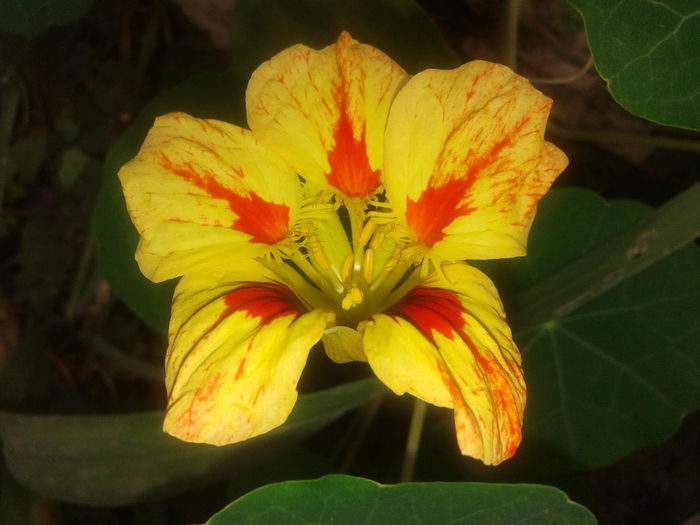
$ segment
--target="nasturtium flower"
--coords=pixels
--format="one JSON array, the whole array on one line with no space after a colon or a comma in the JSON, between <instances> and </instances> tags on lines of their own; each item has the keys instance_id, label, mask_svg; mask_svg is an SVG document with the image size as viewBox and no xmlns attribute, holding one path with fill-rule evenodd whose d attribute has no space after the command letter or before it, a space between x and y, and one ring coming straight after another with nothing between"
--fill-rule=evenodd
<instances>
[{"instance_id":1,"label":"nasturtium flower","mask_svg":"<svg viewBox=\"0 0 700 525\"><path fill-rule=\"evenodd\" d=\"M462 453L494 465L511 456L519 445L526 392L520 358L495 287L483 273L463 261L525 255L527 236L540 198L567 163L565 155L542 137L551 101L504 66L476 60L450 71L429 70L410 76L386 54L343 33L336 43L318 51L298 44L279 53L252 73L246 96L248 128L173 112L157 119L137 156L121 169L120 176L130 215L141 236L135 257L144 275L155 282L182 276L173 300L166 365L168 404L163 429L184 440L221 445L241 441L279 426L286 420L297 398L296 386L311 347L321 340L329 357L336 362L366 361L379 379L397 394L408 393L434 405L453 408L458 443Z\"/></svg>"}]
</instances>

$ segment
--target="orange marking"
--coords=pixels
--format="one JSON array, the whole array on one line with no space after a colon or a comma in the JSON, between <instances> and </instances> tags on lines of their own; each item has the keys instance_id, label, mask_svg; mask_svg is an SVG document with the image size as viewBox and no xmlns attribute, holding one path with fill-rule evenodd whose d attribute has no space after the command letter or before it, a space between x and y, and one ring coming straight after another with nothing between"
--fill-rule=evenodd
<instances>
[{"instance_id":1,"label":"orange marking","mask_svg":"<svg viewBox=\"0 0 700 525\"><path fill-rule=\"evenodd\" d=\"M195 392L195 396L197 400L201 402L206 400L220 387L219 383L223 376L223 374L219 372L209 379L207 383L197 388Z\"/></svg>"},{"instance_id":2,"label":"orange marking","mask_svg":"<svg viewBox=\"0 0 700 525\"><path fill-rule=\"evenodd\" d=\"M462 314L464 310L456 294L445 289L422 286L417 286L412 289L397 303L385 312L389 316L402 318L414 325L424 336L437 346L432 331L437 331L450 340L454 339L455 333L462 335L462 329L465 324Z\"/></svg>"},{"instance_id":3,"label":"orange marking","mask_svg":"<svg viewBox=\"0 0 700 525\"><path fill-rule=\"evenodd\" d=\"M461 401L463 405L462 396L457 386L451 376L440 361L435 361L442 380L445 385L448 389L452 398L456 402Z\"/></svg>"},{"instance_id":4,"label":"orange marking","mask_svg":"<svg viewBox=\"0 0 700 525\"><path fill-rule=\"evenodd\" d=\"M475 347L472 351L477 361L493 395L491 396L499 426L499 431L506 447L504 459L511 456L517 448L521 440L521 424L519 411L513 390L506 375L497 362L493 363L494 359L488 359L480 353Z\"/></svg>"},{"instance_id":5,"label":"orange marking","mask_svg":"<svg viewBox=\"0 0 700 525\"><path fill-rule=\"evenodd\" d=\"M241 361L238 367L234 378L235 380L239 380L243 373L245 364L246 362L246 358L244 357Z\"/></svg>"},{"instance_id":6,"label":"orange marking","mask_svg":"<svg viewBox=\"0 0 700 525\"><path fill-rule=\"evenodd\" d=\"M380 175L380 170L372 170L369 163L365 135L365 124L363 120L359 138L355 137L352 122L348 114L347 87L343 78L340 85L335 89L334 98L339 111L339 117L335 125L334 134L334 146L327 154L330 171L325 174L328 183L348 196L362 198L376 190L379 185Z\"/></svg>"},{"instance_id":7,"label":"orange marking","mask_svg":"<svg viewBox=\"0 0 700 525\"><path fill-rule=\"evenodd\" d=\"M278 283L256 282L244 283L224 296L224 301L227 307L217 320L217 324L224 318L238 311L246 311L246 317L257 317L261 319L260 326L268 324L277 318L292 315L296 318L302 314L303 308L294 294L287 286Z\"/></svg>"},{"instance_id":8,"label":"orange marking","mask_svg":"<svg viewBox=\"0 0 700 525\"><path fill-rule=\"evenodd\" d=\"M459 176L451 176L447 182L439 186L428 186L419 197L417 201L407 198L406 208L407 222L414 232L418 241L429 248L445 237L444 229L458 217L466 215L477 210L469 206L469 191L475 181L481 177L483 170L497 161L503 149L510 144L514 135L521 131L528 121L530 117L525 117L514 126L505 137L494 143L484 155L473 159L467 158L467 170Z\"/></svg>"},{"instance_id":9,"label":"orange marking","mask_svg":"<svg viewBox=\"0 0 700 525\"><path fill-rule=\"evenodd\" d=\"M443 229L459 216L467 215L475 210L467 205L460 205L471 182L465 177L451 180L440 186L429 186L421 195L416 202L407 197L406 212L407 222L416 235L418 242L428 247L432 247L435 243L443 239L445 235Z\"/></svg>"},{"instance_id":10,"label":"orange marking","mask_svg":"<svg viewBox=\"0 0 700 525\"><path fill-rule=\"evenodd\" d=\"M289 206L266 201L261 198L254 192L249 192L247 197L238 194L217 181L213 175L208 173L204 175L198 173L191 162L184 165L174 165L166 155L161 153L161 164L164 168L207 192L211 197L227 201L230 208L238 217L230 227L238 231L251 235L249 242L258 242L273 245L285 238L289 230Z\"/></svg>"}]
</instances>

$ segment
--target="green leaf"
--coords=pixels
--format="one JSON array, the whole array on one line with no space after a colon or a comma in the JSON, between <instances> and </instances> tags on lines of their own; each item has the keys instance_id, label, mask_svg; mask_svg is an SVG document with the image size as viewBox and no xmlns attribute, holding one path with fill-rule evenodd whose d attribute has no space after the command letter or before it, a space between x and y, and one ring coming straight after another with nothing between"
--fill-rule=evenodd
<instances>
[{"instance_id":1,"label":"green leaf","mask_svg":"<svg viewBox=\"0 0 700 525\"><path fill-rule=\"evenodd\" d=\"M342 475L333 475L310 481L291 481L269 485L256 490L237 500L211 518L206 525L274 525L321 524L352 525L360 524L371 525L400 524L404 525L433 523L503 525L516 523L526 525L594 525L597 521L587 509L569 500L564 493L552 487L533 485L505 485L478 483L406 483L390 486L381 485L370 480Z\"/></svg>"},{"instance_id":2,"label":"green leaf","mask_svg":"<svg viewBox=\"0 0 700 525\"><path fill-rule=\"evenodd\" d=\"M10 475L3 466L0 469L0 523L7 525L45 524L52 523L47 499L29 490L16 482Z\"/></svg>"},{"instance_id":3,"label":"green leaf","mask_svg":"<svg viewBox=\"0 0 700 525\"><path fill-rule=\"evenodd\" d=\"M0 430L5 458L14 477L28 487L57 499L92 505L119 505L154 499L192 488L228 474L246 477L246 469L259 469L278 441L307 435L347 411L364 403L385 389L374 378L351 383L316 393L301 396L294 411L285 425L263 436L238 444L221 447L183 442L163 433L161 429L163 414L159 412L117 415L78 416L0 413Z\"/></svg>"},{"instance_id":4,"label":"green leaf","mask_svg":"<svg viewBox=\"0 0 700 525\"><path fill-rule=\"evenodd\" d=\"M458 57L446 42L438 27L418 3L413 0L243 0L238 2L232 16L231 35L231 47L233 56L246 65L251 71L261 63L292 44L302 43L317 49L336 41L341 31L347 30L359 41L373 45L386 53L412 73L430 67L455 67L459 62Z\"/></svg>"},{"instance_id":5,"label":"green leaf","mask_svg":"<svg viewBox=\"0 0 700 525\"><path fill-rule=\"evenodd\" d=\"M695 0L568 0L583 16L592 53L601 76L607 81L609 89L615 100L628 110L647 119L664 124L700 130L700 3Z\"/></svg>"},{"instance_id":6,"label":"green leaf","mask_svg":"<svg viewBox=\"0 0 700 525\"><path fill-rule=\"evenodd\" d=\"M174 282L153 284L142 275L134 259L134 255L138 241L138 235L129 218L117 174L122 165L136 155L143 140L155 117L173 111L184 111L202 118L215 118L241 123L244 112L242 105L247 78L241 75L237 68L224 73L201 73L159 94L143 110L131 125L111 146L104 164L102 185L97 198L93 219L93 227L97 242L97 261L103 277L108 280L113 289L133 311L155 329L165 331L167 327Z\"/></svg>"},{"instance_id":7,"label":"green leaf","mask_svg":"<svg viewBox=\"0 0 700 525\"><path fill-rule=\"evenodd\" d=\"M554 190L541 202L530 239L528 257L488 265L487 272L494 276L505 296L520 293L507 310L512 312L516 339L522 351L529 396L524 429L527 442L547 445L548 466L552 466L553 449L570 466L589 469L609 464L642 447L665 440L678 428L684 415L700 406L700 324L700 250L692 244L634 274L626 269L618 254L632 267L648 253L659 258L679 247L681 240L673 232L698 231L696 188L674 201L688 208L674 213L650 213L649 208L637 202L621 201L607 203L591 192L580 190ZM544 293L538 303L532 289ZM676 227L664 218L674 216ZM615 285L607 289L606 278Z\"/></svg>"},{"instance_id":8,"label":"green leaf","mask_svg":"<svg viewBox=\"0 0 700 525\"><path fill-rule=\"evenodd\" d=\"M0 4L0 31L6 32L28 37L36 36L53 25L64 25L80 19L90 8L95 0L3 0Z\"/></svg>"}]
</instances>

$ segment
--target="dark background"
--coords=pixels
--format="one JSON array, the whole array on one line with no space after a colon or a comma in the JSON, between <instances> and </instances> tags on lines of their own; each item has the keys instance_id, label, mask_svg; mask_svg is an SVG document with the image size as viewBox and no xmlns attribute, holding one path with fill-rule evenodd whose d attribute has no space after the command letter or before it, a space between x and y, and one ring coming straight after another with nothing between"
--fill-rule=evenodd
<instances>
[{"instance_id":1,"label":"dark background","mask_svg":"<svg viewBox=\"0 0 700 525\"><path fill-rule=\"evenodd\" d=\"M202 69L223 69L240 59L227 51L228 25L232 1L190 3L186 11L177 2L124 0L119 2L97 1L87 15L75 23L52 28L31 39L2 34L0 86L13 75L21 76L17 114L9 127L10 156L3 148L3 160L11 162L10 176L3 183L0 235L0 406L5 409L47 413L109 413L163 408L165 391L159 378L165 338L149 329L115 297L95 266L90 227L92 209L100 183L102 162L111 143L153 95ZM639 452L606 469L545 481L563 488L574 499L590 508L603 524L678 524L700 510L700 416L692 413L671 441ZM699 153L640 146L577 141L552 133L548 137L567 153L571 164L557 185L589 187L607 198L633 198L658 206L696 181ZM33 496L36 524L146 524L202 522L235 497L252 488L258 480L244 484L220 483L167 500L121 508L91 508ZM518 71L532 80L566 76L581 68L589 57L581 22L559 1L525 2L521 15ZM629 114L612 100L593 67L574 81L559 85L534 83L555 100L552 117L560 125L590 129L611 129L643 134L651 131L671 136L688 136L686 132L660 127ZM501 11L498 1L421 1L462 59L498 59ZM384 482L395 482L409 418L410 401L388 398L380 407L362 447L349 472ZM434 448L445 414L437 410L430 414L428 428L434 422L435 436L427 433L415 480L475 480L482 472L476 463ZM348 414L303 445L319 463L306 474L329 472L337 468L336 449L354 418ZM330 366L320 352L315 352L300 388L304 392L368 374L364 365ZM124 363L113 348L126 348L137 363Z\"/></svg>"}]
</instances>

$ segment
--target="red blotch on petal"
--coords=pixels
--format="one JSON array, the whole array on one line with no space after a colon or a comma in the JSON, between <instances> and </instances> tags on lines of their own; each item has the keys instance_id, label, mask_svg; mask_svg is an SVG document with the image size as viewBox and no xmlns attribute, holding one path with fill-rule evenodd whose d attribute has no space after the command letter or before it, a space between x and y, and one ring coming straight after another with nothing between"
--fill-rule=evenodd
<instances>
[{"instance_id":1,"label":"red blotch on petal","mask_svg":"<svg viewBox=\"0 0 700 525\"><path fill-rule=\"evenodd\" d=\"M211 197L227 201L230 209L239 217L230 226L236 230L251 235L250 242L255 242L273 245L285 238L289 230L289 206L265 201L254 192L249 192L247 196L240 195L220 183L210 174L199 174L191 163L183 165L174 165L166 155L162 154L160 163L164 168L207 192Z\"/></svg>"},{"instance_id":2,"label":"red blotch on petal","mask_svg":"<svg viewBox=\"0 0 700 525\"><path fill-rule=\"evenodd\" d=\"M462 305L455 293L445 289L422 286L418 286L411 289L401 300L385 312L389 316L402 318L414 325L425 337L435 344L433 333L434 330L453 341L455 333L464 339L472 348L473 344L463 332L465 322L462 316L464 312Z\"/></svg>"},{"instance_id":3,"label":"red blotch on petal","mask_svg":"<svg viewBox=\"0 0 700 525\"><path fill-rule=\"evenodd\" d=\"M379 186L380 170L372 170L369 163L365 135L365 126L363 121L360 137L356 139L352 123L347 111L348 102L345 90L341 87L335 91L335 100L340 113L334 129L334 147L327 154L330 170L326 175L327 182L348 196L362 198L373 192Z\"/></svg>"},{"instance_id":4,"label":"red blotch on petal","mask_svg":"<svg viewBox=\"0 0 700 525\"><path fill-rule=\"evenodd\" d=\"M443 231L455 218L471 213L474 209L466 205L460 204L463 200L466 192L472 181L464 177L459 179L453 179L442 185L429 187L423 192L417 201L407 199L406 216L408 224L415 234L418 242L428 247L432 247L435 243L443 239L445 235Z\"/></svg>"},{"instance_id":5,"label":"red blotch on petal","mask_svg":"<svg viewBox=\"0 0 700 525\"><path fill-rule=\"evenodd\" d=\"M420 196L416 202L407 197L407 222L414 232L419 243L431 247L445 237L444 229L454 220L458 217L470 214L476 210L465 203L468 191L483 170L497 160L502 149L510 143L510 138L506 137L494 143L486 154L474 159L468 159L469 164L465 172L458 177L454 177L443 184L438 186L429 186ZM520 123L518 129L525 123Z\"/></svg>"},{"instance_id":6,"label":"red blotch on petal","mask_svg":"<svg viewBox=\"0 0 700 525\"><path fill-rule=\"evenodd\" d=\"M252 282L240 286L224 296L224 301L227 306L226 310L221 314L220 319L239 311L245 311L247 317L260 317L260 326L267 325L275 319L291 315L297 317L302 314L304 309L294 294L287 286L278 283Z\"/></svg>"}]
</instances>

